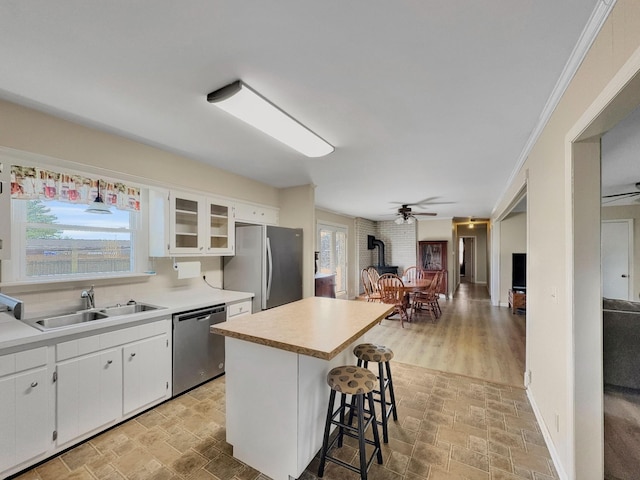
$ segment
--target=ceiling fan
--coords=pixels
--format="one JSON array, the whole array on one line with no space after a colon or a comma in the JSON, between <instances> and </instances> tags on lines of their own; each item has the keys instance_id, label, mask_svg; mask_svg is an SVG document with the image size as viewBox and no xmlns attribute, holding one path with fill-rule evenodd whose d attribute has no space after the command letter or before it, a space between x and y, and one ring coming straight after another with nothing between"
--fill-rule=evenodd
<instances>
[{"instance_id":1,"label":"ceiling fan","mask_svg":"<svg viewBox=\"0 0 640 480\"><path fill-rule=\"evenodd\" d=\"M611 199L602 203L610 203L617 200L628 199L635 197L640 196L640 182L636 182L635 185L636 190L634 191L620 193L608 195L605 195L601 198L606 199Z\"/></svg>"},{"instance_id":2,"label":"ceiling fan","mask_svg":"<svg viewBox=\"0 0 640 480\"><path fill-rule=\"evenodd\" d=\"M399 225L405 223L409 224L413 224L417 220L416 215L425 216L435 216L438 214L431 212L417 212L413 213L411 207L410 209L409 204L402 204L397 213L398 217L396 218L395 223Z\"/></svg>"}]
</instances>

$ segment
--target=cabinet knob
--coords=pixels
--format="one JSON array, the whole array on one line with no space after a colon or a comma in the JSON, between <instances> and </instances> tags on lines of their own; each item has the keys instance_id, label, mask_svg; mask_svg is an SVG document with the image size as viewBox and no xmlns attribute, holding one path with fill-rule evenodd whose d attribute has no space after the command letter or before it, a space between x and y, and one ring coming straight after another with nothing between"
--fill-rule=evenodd
<instances>
[{"instance_id":1,"label":"cabinet knob","mask_svg":"<svg viewBox=\"0 0 640 480\"><path fill-rule=\"evenodd\" d=\"M34 388L38 386L38 382L37 381L33 381L35 382L32 382L30 386L32 387L30 388Z\"/></svg>"},{"instance_id":2,"label":"cabinet knob","mask_svg":"<svg viewBox=\"0 0 640 480\"><path fill-rule=\"evenodd\" d=\"M136 353L134 352L130 354L131 357L135 357L136 355Z\"/></svg>"},{"instance_id":3,"label":"cabinet knob","mask_svg":"<svg viewBox=\"0 0 640 480\"><path fill-rule=\"evenodd\" d=\"M107 364L110 365L114 362L111 360L107 360Z\"/></svg>"},{"instance_id":4,"label":"cabinet knob","mask_svg":"<svg viewBox=\"0 0 640 480\"><path fill-rule=\"evenodd\" d=\"M622 274L621 277L624 278L628 278L628 275L624 274Z\"/></svg>"}]
</instances>

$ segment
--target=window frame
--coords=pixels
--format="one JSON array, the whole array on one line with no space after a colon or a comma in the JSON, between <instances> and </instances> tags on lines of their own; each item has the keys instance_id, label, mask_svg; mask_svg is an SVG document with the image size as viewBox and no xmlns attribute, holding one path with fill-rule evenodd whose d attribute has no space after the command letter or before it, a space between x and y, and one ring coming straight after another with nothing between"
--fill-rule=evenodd
<instances>
[{"instance_id":1,"label":"window frame","mask_svg":"<svg viewBox=\"0 0 640 480\"><path fill-rule=\"evenodd\" d=\"M330 231L332 234L332 256L332 265L336 271L332 272L337 274L337 271L335 261L335 255L336 235L338 232L344 234L345 240L344 265L344 290L339 290L338 280L336 277L336 298L348 298L349 282L349 262L348 247L349 237L348 232L349 230L347 225L340 224L322 221L318 221L317 224L316 233L317 251L321 252L321 231Z\"/></svg>"},{"instance_id":2,"label":"window frame","mask_svg":"<svg viewBox=\"0 0 640 480\"><path fill-rule=\"evenodd\" d=\"M148 238L148 187L137 185L140 189L140 210L136 212L130 211L130 228L125 230L131 234L131 269L126 272L98 272L40 276L30 277L26 276L26 248L27 244L26 233L27 228L26 217L26 205L29 200L15 199L10 199L11 231L11 259L1 261L1 271L2 285L23 284L40 284L110 279L127 278L134 276L147 276L149 259ZM86 231L109 231L100 227L86 227L71 224L72 227L81 227ZM24 203L24 207L17 207L23 211L17 219L16 206L16 202ZM107 177L102 177L106 180L118 181ZM78 174L86 174L86 172L78 172Z\"/></svg>"}]
</instances>

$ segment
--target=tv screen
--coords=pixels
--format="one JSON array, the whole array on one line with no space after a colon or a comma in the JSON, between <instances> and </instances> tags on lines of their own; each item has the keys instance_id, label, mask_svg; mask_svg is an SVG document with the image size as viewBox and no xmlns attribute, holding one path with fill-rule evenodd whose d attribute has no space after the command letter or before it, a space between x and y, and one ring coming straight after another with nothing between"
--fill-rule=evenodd
<instances>
[{"instance_id":1,"label":"tv screen","mask_svg":"<svg viewBox=\"0 0 640 480\"><path fill-rule=\"evenodd\" d=\"M517 290L526 290L526 253L512 253L512 289Z\"/></svg>"}]
</instances>

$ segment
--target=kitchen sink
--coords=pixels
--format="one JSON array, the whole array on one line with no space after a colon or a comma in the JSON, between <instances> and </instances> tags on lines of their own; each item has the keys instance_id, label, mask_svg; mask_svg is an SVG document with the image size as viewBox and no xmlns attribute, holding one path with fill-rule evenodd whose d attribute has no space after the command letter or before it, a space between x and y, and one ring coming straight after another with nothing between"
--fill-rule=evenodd
<instances>
[{"instance_id":1,"label":"kitchen sink","mask_svg":"<svg viewBox=\"0 0 640 480\"><path fill-rule=\"evenodd\" d=\"M166 308L158 306L142 303L129 303L131 304L117 305L104 308L85 310L42 319L30 324L43 331L81 324L92 321L124 316L133 314Z\"/></svg>"},{"instance_id":2,"label":"kitchen sink","mask_svg":"<svg viewBox=\"0 0 640 480\"><path fill-rule=\"evenodd\" d=\"M100 319L108 318L107 314L100 311L90 310L92 311L85 311L38 320L35 324L41 329L45 330L73 325Z\"/></svg>"},{"instance_id":3,"label":"kitchen sink","mask_svg":"<svg viewBox=\"0 0 640 480\"><path fill-rule=\"evenodd\" d=\"M162 307L141 303L134 303L136 304L121 305L113 306L102 309L100 310L108 315L106 316L114 316L125 315L143 312L156 310Z\"/></svg>"}]
</instances>

